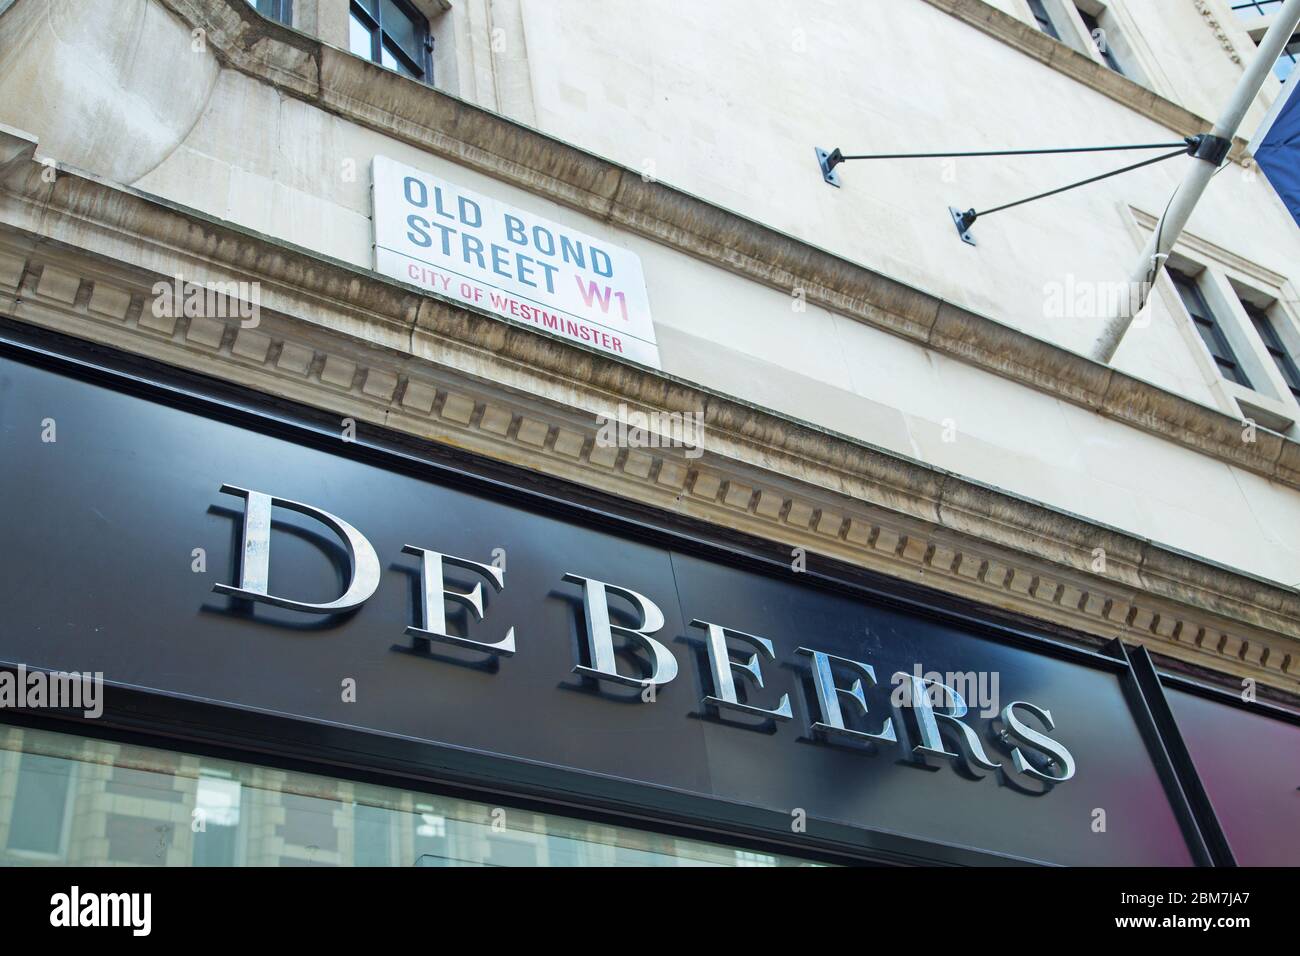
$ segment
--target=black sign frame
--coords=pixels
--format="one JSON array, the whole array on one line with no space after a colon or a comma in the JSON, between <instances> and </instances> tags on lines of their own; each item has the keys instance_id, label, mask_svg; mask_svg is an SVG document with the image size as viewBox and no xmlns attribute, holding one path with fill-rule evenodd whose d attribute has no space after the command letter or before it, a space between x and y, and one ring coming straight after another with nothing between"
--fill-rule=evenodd
<instances>
[{"instance_id":1,"label":"black sign frame","mask_svg":"<svg viewBox=\"0 0 1300 956\"><path fill-rule=\"evenodd\" d=\"M1159 728L1164 745L1172 756L1181 784L1195 813L1216 866L1235 867L1241 865L1237 858L1176 718L1165 690L1180 691L1233 709L1300 728L1300 712L1262 700L1246 700L1241 693L1210 685L1181 674L1159 669L1145 648L1128 650L1136 671L1148 686L1154 685L1159 693L1152 695L1157 704L1153 708L1155 721Z\"/></svg>"}]
</instances>

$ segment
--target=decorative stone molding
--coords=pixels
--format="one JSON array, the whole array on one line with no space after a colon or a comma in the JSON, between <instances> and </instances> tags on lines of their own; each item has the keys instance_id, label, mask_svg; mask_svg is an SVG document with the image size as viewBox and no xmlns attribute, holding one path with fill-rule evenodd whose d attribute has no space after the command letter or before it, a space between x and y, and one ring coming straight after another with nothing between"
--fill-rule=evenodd
<instances>
[{"instance_id":1,"label":"decorative stone molding","mask_svg":"<svg viewBox=\"0 0 1300 956\"><path fill-rule=\"evenodd\" d=\"M1261 428L1254 443L1242 443L1237 419L923 292L658 182L647 183L639 174L266 20L240 0L157 0L204 35L220 62L357 123L589 214L762 284L785 291L802 289L807 301L1103 415L1300 489L1300 444ZM1210 124L979 0L927 0L1037 55L1186 136L1207 130Z\"/></svg>"},{"instance_id":2,"label":"decorative stone molding","mask_svg":"<svg viewBox=\"0 0 1300 956\"><path fill-rule=\"evenodd\" d=\"M1184 231L1179 238L1177 248L1184 248L1200 258L1213 260L1247 277L1263 289L1280 290L1288 289L1291 285L1289 278L1200 237L1192 232ZM1143 239L1154 231L1160 219L1148 211L1132 206L1126 206L1127 211L1143 231Z\"/></svg>"},{"instance_id":3,"label":"decorative stone molding","mask_svg":"<svg viewBox=\"0 0 1300 956\"><path fill-rule=\"evenodd\" d=\"M1177 661L1300 693L1300 596L1296 592L1222 568L653 371L632 366L517 324L424 294L415 289L62 169L52 185L17 154L0 173L0 312L18 319L357 419L583 484L612 494L910 581L1101 639L1121 636ZM192 282L261 281L261 321L255 329L213 315L158 317L151 308L153 283L179 272ZM597 445L598 416L616 416L620 404L641 411L702 411L705 454L693 460L676 448L616 448ZM1098 548L1105 550L1105 571L1093 570Z\"/></svg>"},{"instance_id":4,"label":"decorative stone molding","mask_svg":"<svg viewBox=\"0 0 1300 956\"><path fill-rule=\"evenodd\" d=\"M1223 28L1212 10L1204 0L1193 0L1195 6L1202 17L1204 22L1214 33L1222 48L1228 55L1232 62L1239 65L1243 62L1230 38Z\"/></svg>"}]
</instances>

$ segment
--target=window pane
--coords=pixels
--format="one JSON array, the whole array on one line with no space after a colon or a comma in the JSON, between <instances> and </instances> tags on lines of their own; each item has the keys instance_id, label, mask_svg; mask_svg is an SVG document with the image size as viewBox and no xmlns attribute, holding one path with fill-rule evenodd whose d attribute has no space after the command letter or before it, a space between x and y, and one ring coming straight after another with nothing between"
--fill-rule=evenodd
<instances>
[{"instance_id":1,"label":"window pane","mask_svg":"<svg viewBox=\"0 0 1300 956\"><path fill-rule=\"evenodd\" d=\"M1250 388L1251 384L1237 365L1231 361L1220 359L1216 359L1216 363L1224 377L1245 387Z\"/></svg>"},{"instance_id":2,"label":"window pane","mask_svg":"<svg viewBox=\"0 0 1300 956\"><path fill-rule=\"evenodd\" d=\"M420 31L414 21L391 0L381 0L381 26L387 37L393 41L412 59L419 63L422 58L420 47Z\"/></svg>"},{"instance_id":3,"label":"window pane","mask_svg":"<svg viewBox=\"0 0 1300 956\"><path fill-rule=\"evenodd\" d=\"M1096 17L1079 8L1080 16L1085 25L1098 52L1108 67L1115 72L1123 74L1119 64L1111 49L1109 38Z\"/></svg>"},{"instance_id":4,"label":"window pane","mask_svg":"<svg viewBox=\"0 0 1300 956\"><path fill-rule=\"evenodd\" d=\"M1300 397L1300 369L1284 345L1269 315L1262 309L1243 300L1243 305L1289 389L1295 394Z\"/></svg>"},{"instance_id":5,"label":"window pane","mask_svg":"<svg viewBox=\"0 0 1300 956\"><path fill-rule=\"evenodd\" d=\"M372 59L372 33L355 14L350 14L349 33L349 49L351 53L363 57L368 60Z\"/></svg>"},{"instance_id":6,"label":"window pane","mask_svg":"<svg viewBox=\"0 0 1300 956\"><path fill-rule=\"evenodd\" d=\"M264 16L274 19L289 25L289 10L284 0L248 0L249 4Z\"/></svg>"},{"instance_id":7,"label":"window pane","mask_svg":"<svg viewBox=\"0 0 1300 956\"><path fill-rule=\"evenodd\" d=\"M1292 40L1284 49L1275 64L1273 72L1282 82L1286 83L1295 71L1297 61L1300 57L1300 35L1293 36Z\"/></svg>"},{"instance_id":8,"label":"window pane","mask_svg":"<svg viewBox=\"0 0 1300 956\"><path fill-rule=\"evenodd\" d=\"M49 862L18 851L61 852L66 818L77 821L66 846L66 863L81 866L126 863L179 865L476 866L813 866L799 859L552 814L512 809L503 818L491 804L146 747L122 745L47 731L0 726L0 774L18 777L15 799L0 801L0 831L9 826L0 866Z\"/></svg>"},{"instance_id":9,"label":"window pane","mask_svg":"<svg viewBox=\"0 0 1300 956\"><path fill-rule=\"evenodd\" d=\"M1211 324L1196 320L1196 328L1211 355L1218 361L1222 361L1228 358L1217 339Z\"/></svg>"},{"instance_id":10,"label":"window pane","mask_svg":"<svg viewBox=\"0 0 1300 956\"><path fill-rule=\"evenodd\" d=\"M1044 0L1029 0L1030 8L1040 30L1054 38L1059 40L1060 36L1049 14L1044 5Z\"/></svg>"},{"instance_id":11,"label":"window pane","mask_svg":"<svg viewBox=\"0 0 1300 956\"><path fill-rule=\"evenodd\" d=\"M1233 10L1239 18L1246 19L1258 18L1274 14L1281 8L1282 0L1234 0L1231 6Z\"/></svg>"},{"instance_id":12,"label":"window pane","mask_svg":"<svg viewBox=\"0 0 1300 956\"><path fill-rule=\"evenodd\" d=\"M408 76L415 76L404 63L395 56L389 49L386 40L384 44L381 48L381 64L386 67Z\"/></svg>"},{"instance_id":13,"label":"window pane","mask_svg":"<svg viewBox=\"0 0 1300 956\"><path fill-rule=\"evenodd\" d=\"M1170 269L1169 274L1197 331L1224 377L1248 388L1254 388L1242 369L1231 346L1200 292L1195 280L1184 274Z\"/></svg>"},{"instance_id":14,"label":"window pane","mask_svg":"<svg viewBox=\"0 0 1300 956\"><path fill-rule=\"evenodd\" d=\"M233 866L240 862L238 857L241 789L238 781L200 777L197 783L196 794L195 821L202 826L194 836L193 864L200 866Z\"/></svg>"},{"instance_id":15,"label":"window pane","mask_svg":"<svg viewBox=\"0 0 1300 956\"><path fill-rule=\"evenodd\" d=\"M8 849L51 855L60 855L72 764L52 757L24 752L19 763L17 787L11 811Z\"/></svg>"},{"instance_id":16,"label":"window pane","mask_svg":"<svg viewBox=\"0 0 1300 956\"><path fill-rule=\"evenodd\" d=\"M353 864L357 866L393 866L390 851L390 831L386 813L381 809L365 805L356 805L354 811L354 841Z\"/></svg>"}]
</instances>

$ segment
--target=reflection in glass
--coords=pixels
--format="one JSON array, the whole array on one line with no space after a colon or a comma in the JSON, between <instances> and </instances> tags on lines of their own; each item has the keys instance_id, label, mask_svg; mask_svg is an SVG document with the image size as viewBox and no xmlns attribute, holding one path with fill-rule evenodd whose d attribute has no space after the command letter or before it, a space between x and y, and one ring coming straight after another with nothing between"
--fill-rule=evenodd
<instances>
[{"instance_id":1,"label":"reflection in glass","mask_svg":"<svg viewBox=\"0 0 1300 956\"><path fill-rule=\"evenodd\" d=\"M387 46L385 40L385 44L381 48L381 65L385 67L411 77L416 76L406 66L391 53Z\"/></svg>"},{"instance_id":2,"label":"reflection in glass","mask_svg":"<svg viewBox=\"0 0 1300 956\"><path fill-rule=\"evenodd\" d=\"M390 0L381 0L382 6L381 23L386 34L412 59L418 61L420 57L420 46L416 24Z\"/></svg>"},{"instance_id":3,"label":"reflection in glass","mask_svg":"<svg viewBox=\"0 0 1300 956\"><path fill-rule=\"evenodd\" d=\"M72 763L36 753L20 754L9 817L7 848L12 851L54 858L60 857L64 850L68 797L71 790Z\"/></svg>"},{"instance_id":4,"label":"reflection in glass","mask_svg":"<svg viewBox=\"0 0 1300 956\"><path fill-rule=\"evenodd\" d=\"M372 58L372 34L370 30L353 12L349 14L349 51L368 60Z\"/></svg>"},{"instance_id":5,"label":"reflection in glass","mask_svg":"<svg viewBox=\"0 0 1300 956\"><path fill-rule=\"evenodd\" d=\"M0 865L351 866L778 866L810 865L790 857L749 851L644 831L370 784L0 724Z\"/></svg>"}]
</instances>

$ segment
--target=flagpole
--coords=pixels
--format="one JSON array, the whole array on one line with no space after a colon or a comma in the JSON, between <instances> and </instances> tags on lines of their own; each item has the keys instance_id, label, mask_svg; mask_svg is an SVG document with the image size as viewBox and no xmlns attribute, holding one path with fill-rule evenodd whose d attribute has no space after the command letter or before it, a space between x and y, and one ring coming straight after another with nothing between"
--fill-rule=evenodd
<instances>
[{"instance_id":1,"label":"flagpole","mask_svg":"<svg viewBox=\"0 0 1300 956\"><path fill-rule=\"evenodd\" d=\"M1183 230L1210 180L1226 157L1238 128L1286 44L1300 23L1300 0L1287 0L1263 38L1255 55L1240 78L1219 119L1194 156L1197 160L1173 196L1165 213L1158 222L1130 278L1130 288L1135 286L1145 291L1136 300L1130 296L1122 297L1118 313L1108 320L1092 349L1092 357L1103 363L1110 363L1135 315L1145 303L1148 293L1167 257ZM1299 75L1291 79L1293 83L1300 82Z\"/></svg>"}]
</instances>

